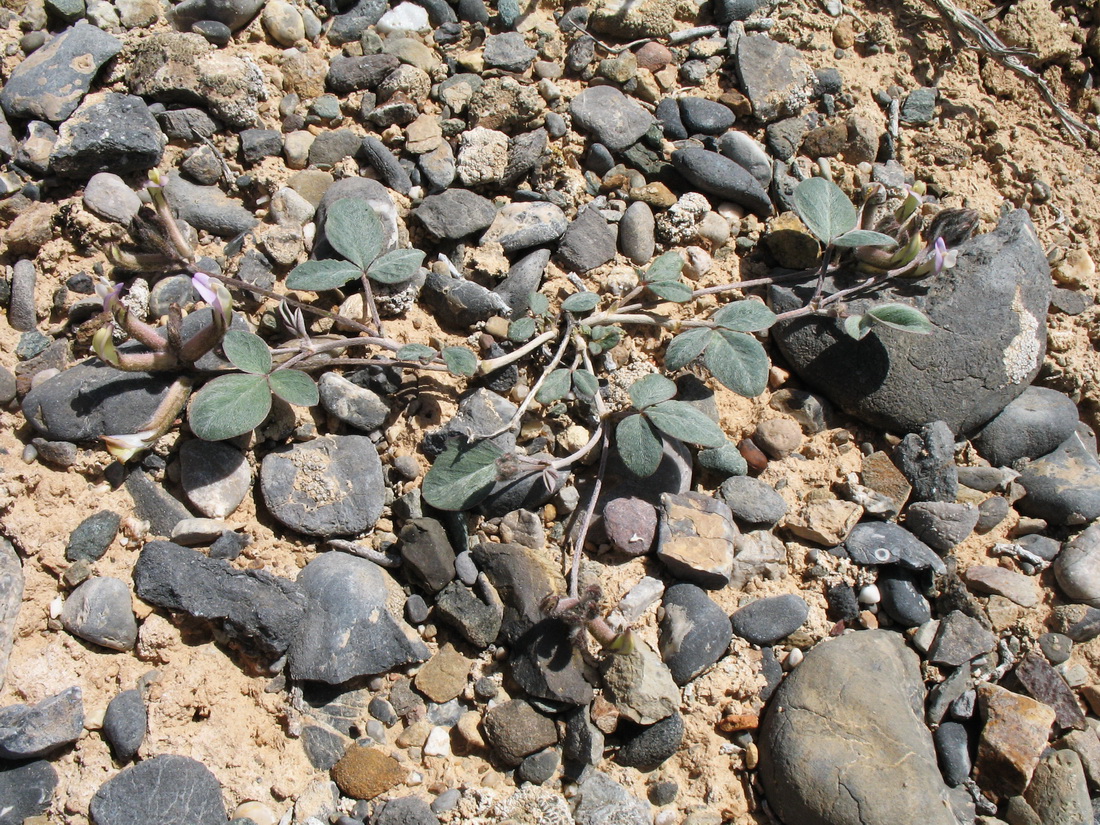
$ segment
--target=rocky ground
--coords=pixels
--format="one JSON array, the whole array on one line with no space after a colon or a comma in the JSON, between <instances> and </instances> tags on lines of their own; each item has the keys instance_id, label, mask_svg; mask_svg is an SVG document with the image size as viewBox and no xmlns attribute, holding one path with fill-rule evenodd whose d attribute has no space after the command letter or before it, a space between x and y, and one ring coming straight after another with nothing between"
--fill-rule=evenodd
<instances>
[{"instance_id":1,"label":"rocky ground","mask_svg":"<svg viewBox=\"0 0 1100 825\"><path fill-rule=\"evenodd\" d=\"M960 48L932 5L670 0L576 4L431 0L326 4L284 1L4 0L0 143L0 620L0 825L472 823L749 823L1065 825L1091 822L1100 776L1100 498L1100 317L1097 137L1076 145L1032 86L984 54ZM741 398L696 366L674 373L681 396L720 425L731 445L718 457L668 441L657 473L641 484L613 459L579 574L613 629L633 632L630 652L606 653L541 604L567 588L570 520L583 511L598 462L591 455L560 488L496 489L470 513L433 511L419 490L448 433L489 435L507 423L548 366L547 352L474 382L443 372L340 364L315 370L322 402L312 409L277 403L256 432L224 443L197 440L183 419L125 466L107 454L100 437L141 432L157 410L187 395L177 373L119 373L88 357L104 317L95 278L124 278L129 310L155 323L179 305L197 327L211 318L186 274L125 274L107 250L150 252L154 238L133 221L154 168L206 271L236 279L234 324L281 344L290 337L277 311L288 271L326 248L326 211L344 197L369 203L391 245L427 251L424 271L378 297L387 337L409 344L469 347L490 358L515 350L508 329L538 290L553 307L580 287L621 296L660 252L678 250L696 291L815 265L821 252L791 210L798 180L826 174L855 198L867 183L927 185L927 218L946 208L973 209L976 237L958 236L956 265L928 280L891 286L875 297L919 306L936 328L927 338L881 328L856 343L829 317L784 322L762 337L773 363L762 395ZM1100 17L1091 5L1027 0L994 9L967 2L1082 121L1095 123ZM669 333L639 326L599 360L603 399L617 409L632 381L662 367ZM534 403L506 447L563 456L587 442L593 423L578 403L561 410ZM660 312L690 321L736 297L759 296L778 312L805 304L813 289L802 285L717 291ZM360 319L363 295L297 291L301 300ZM351 335L336 322L307 316L311 337ZM226 365L214 352L190 376L202 381Z\"/></svg>"}]
</instances>

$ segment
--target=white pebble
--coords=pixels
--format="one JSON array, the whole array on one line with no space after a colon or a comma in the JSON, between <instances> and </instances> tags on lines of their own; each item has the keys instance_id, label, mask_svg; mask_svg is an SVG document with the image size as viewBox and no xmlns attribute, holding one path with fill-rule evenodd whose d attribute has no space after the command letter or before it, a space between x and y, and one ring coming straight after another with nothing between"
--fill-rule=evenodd
<instances>
[{"instance_id":1,"label":"white pebble","mask_svg":"<svg viewBox=\"0 0 1100 825\"><path fill-rule=\"evenodd\" d=\"M234 811L234 818L247 818L251 819L258 825L277 825L278 821L278 817L265 805L259 802L250 801L238 805Z\"/></svg>"},{"instance_id":2,"label":"white pebble","mask_svg":"<svg viewBox=\"0 0 1100 825\"><path fill-rule=\"evenodd\" d=\"M858 599L860 603L870 605L878 604L881 599L881 594L879 589L876 584L868 584L859 591Z\"/></svg>"},{"instance_id":3,"label":"white pebble","mask_svg":"<svg viewBox=\"0 0 1100 825\"><path fill-rule=\"evenodd\" d=\"M450 732L447 728L440 726L435 726L430 732L423 749L424 754L428 756L438 756L449 757L452 755L450 739Z\"/></svg>"},{"instance_id":4,"label":"white pebble","mask_svg":"<svg viewBox=\"0 0 1100 825\"><path fill-rule=\"evenodd\" d=\"M799 665L805 656L799 648L794 648L789 653L784 661L784 665L787 670L791 670Z\"/></svg>"},{"instance_id":5,"label":"white pebble","mask_svg":"<svg viewBox=\"0 0 1100 825\"><path fill-rule=\"evenodd\" d=\"M405 782L406 786L416 786L422 784L424 778L421 773L414 771L409 774Z\"/></svg>"}]
</instances>

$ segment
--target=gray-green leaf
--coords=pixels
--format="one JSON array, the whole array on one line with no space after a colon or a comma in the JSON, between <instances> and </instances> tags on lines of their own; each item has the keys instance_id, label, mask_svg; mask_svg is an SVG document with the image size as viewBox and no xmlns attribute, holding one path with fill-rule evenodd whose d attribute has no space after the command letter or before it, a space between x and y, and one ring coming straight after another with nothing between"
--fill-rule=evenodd
<instances>
[{"instance_id":1,"label":"gray-green leaf","mask_svg":"<svg viewBox=\"0 0 1100 825\"><path fill-rule=\"evenodd\" d=\"M319 292L342 287L351 280L359 277L363 272L347 261L327 260L303 262L287 275L286 286L291 289L298 289Z\"/></svg>"},{"instance_id":2,"label":"gray-green leaf","mask_svg":"<svg viewBox=\"0 0 1100 825\"><path fill-rule=\"evenodd\" d=\"M269 413L271 405L271 392L267 376L234 374L217 377L206 384L193 398L187 419L192 430L199 438L210 441L219 441L235 437L251 431L262 423Z\"/></svg>"},{"instance_id":3,"label":"gray-green leaf","mask_svg":"<svg viewBox=\"0 0 1100 825\"><path fill-rule=\"evenodd\" d=\"M367 270L367 275L370 279L383 284L398 284L406 282L415 276L425 257L425 253L416 249L400 249L388 253L374 261Z\"/></svg>"},{"instance_id":4,"label":"gray-green leaf","mask_svg":"<svg viewBox=\"0 0 1100 825\"><path fill-rule=\"evenodd\" d=\"M740 332L755 332L768 329L774 324L776 316L763 302L752 300L741 300L726 305L719 309L711 319L718 325L729 330Z\"/></svg>"},{"instance_id":5,"label":"gray-green leaf","mask_svg":"<svg viewBox=\"0 0 1100 825\"><path fill-rule=\"evenodd\" d=\"M684 303L691 300L693 293L692 288L683 282L670 280L652 282L647 284L648 289L660 298L667 301L678 303Z\"/></svg>"},{"instance_id":6,"label":"gray-green leaf","mask_svg":"<svg viewBox=\"0 0 1100 825\"><path fill-rule=\"evenodd\" d=\"M540 316L544 315L548 312L549 306L549 302L546 296L537 292L532 292L528 298L528 308L533 315Z\"/></svg>"},{"instance_id":7,"label":"gray-green leaf","mask_svg":"<svg viewBox=\"0 0 1100 825\"><path fill-rule=\"evenodd\" d=\"M660 430L668 435L680 440L706 447L719 447L726 443L725 435L717 424L704 413L686 402L670 400L648 407L642 414Z\"/></svg>"},{"instance_id":8,"label":"gray-green leaf","mask_svg":"<svg viewBox=\"0 0 1100 825\"><path fill-rule=\"evenodd\" d=\"M561 309L567 311L574 313L588 312L595 308L599 301L599 294L594 292L580 292L569 296L561 303Z\"/></svg>"},{"instance_id":9,"label":"gray-green leaf","mask_svg":"<svg viewBox=\"0 0 1100 825\"><path fill-rule=\"evenodd\" d=\"M849 336L855 340L861 340L867 335L873 323L867 321L865 315L852 315L845 318L843 324L844 332Z\"/></svg>"},{"instance_id":10,"label":"gray-green leaf","mask_svg":"<svg viewBox=\"0 0 1100 825\"><path fill-rule=\"evenodd\" d=\"M482 441L468 445L457 439L453 439L436 459L426 475L422 485L422 496L432 507L447 511L461 511L477 505L488 493L497 479L496 461L503 455L503 451L491 441Z\"/></svg>"},{"instance_id":11,"label":"gray-green leaf","mask_svg":"<svg viewBox=\"0 0 1100 825\"><path fill-rule=\"evenodd\" d=\"M708 370L725 386L743 397L756 397L766 388L770 362L764 349L756 339L746 334L724 330L714 330L703 360Z\"/></svg>"},{"instance_id":12,"label":"gray-green leaf","mask_svg":"<svg viewBox=\"0 0 1100 825\"><path fill-rule=\"evenodd\" d=\"M297 406L313 406L319 403L319 392L316 384L310 376L303 372L292 369L276 370L268 376L272 392L288 403Z\"/></svg>"},{"instance_id":13,"label":"gray-green leaf","mask_svg":"<svg viewBox=\"0 0 1100 825\"><path fill-rule=\"evenodd\" d=\"M453 346L442 349L442 356L450 372L456 375L471 377L476 373L478 361L477 357L469 348L460 346Z\"/></svg>"},{"instance_id":14,"label":"gray-green leaf","mask_svg":"<svg viewBox=\"0 0 1100 825\"><path fill-rule=\"evenodd\" d=\"M675 383L662 375L654 373L645 376L632 384L628 391L628 393L635 408L641 410L651 405L666 401L674 397L677 391Z\"/></svg>"},{"instance_id":15,"label":"gray-green leaf","mask_svg":"<svg viewBox=\"0 0 1100 825\"><path fill-rule=\"evenodd\" d=\"M660 463L663 446L659 435L652 425L641 415L631 415L621 420L616 429L616 446L620 456L629 470L639 477L648 477L655 472Z\"/></svg>"},{"instance_id":16,"label":"gray-green leaf","mask_svg":"<svg viewBox=\"0 0 1100 825\"><path fill-rule=\"evenodd\" d=\"M569 392L571 384L570 370L562 368L553 370L543 382L536 395L536 400L543 404L549 404L562 398Z\"/></svg>"},{"instance_id":17,"label":"gray-green leaf","mask_svg":"<svg viewBox=\"0 0 1100 825\"><path fill-rule=\"evenodd\" d=\"M929 335L934 329L932 324L923 313L913 307L895 303L876 306L867 310L866 316L876 323L895 329L916 334Z\"/></svg>"},{"instance_id":18,"label":"gray-green leaf","mask_svg":"<svg viewBox=\"0 0 1100 825\"><path fill-rule=\"evenodd\" d=\"M648 284L661 281L673 281L678 280L684 264L682 256L677 251L669 251L658 257L649 267L645 274L644 280Z\"/></svg>"},{"instance_id":19,"label":"gray-green leaf","mask_svg":"<svg viewBox=\"0 0 1100 825\"><path fill-rule=\"evenodd\" d=\"M824 178L809 178L798 184L794 192L794 205L799 216L808 229L821 241L826 244L833 243L836 238L855 228L857 220L857 210L841 189L834 183Z\"/></svg>"},{"instance_id":20,"label":"gray-green leaf","mask_svg":"<svg viewBox=\"0 0 1100 825\"><path fill-rule=\"evenodd\" d=\"M834 239L834 245L840 247L846 247L850 248L868 246L875 247L892 248L898 245L896 239L886 234L864 229L854 229Z\"/></svg>"},{"instance_id":21,"label":"gray-green leaf","mask_svg":"<svg viewBox=\"0 0 1100 825\"><path fill-rule=\"evenodd\" d=\"M577 369L573 375L573 387L578 396L589 401L595 397L599 389L598 381L595 375L590 371L583 369Z\"/></svg>"},{"instance_id":22,"label":"gray-green leaf","mask_svg":"<svg viewBox=\"0 0 1100 825\"><path fill-rule=\"evenodd\" d=\"M680 334L673 338L666 349L664 361L666 369L673 371L681 369L701 355L709 343L711 332L708 328L699 327Z\"/></svg>"},{"instance_id":23,"label":"gray-green leaf","mask_svg":"<svg viewBox=\"0 0 1100 825\"><path fill-rule=\"evenodd\" d=\"M325 237L336 252L353 263L362 271L381 253L383 238L383 227L372 207L365 201L358 198L348 197L337 201L328 208L324 230Z\"/></svg>"},{"instance_id":24,"label":"gray-green leaf","mask_svg":"<svg viewBox=\"0 0 1100 825\"><path fill-rule=\"evenodd\" d=\"M521 343L526 341L533 337L536 331L536 324L533 318L525 317L512 321L508 330L508 337L512 342Z\"/></svg>"},{"instance_id":25,"label":"gray-green leaf","mask_svg":"<svg viewBox=\"0 0 1100 825\"><path fill-rule=\"evenodd\" d=\"M403 361L418 361L424 364L430 363L436 355L436 351L430 347L416 343L403 345L395 354L396 360Z\"/></svg>"},{"instance_id":26,"label":"gray-green leaf","mask_svg":"<svg viewBox=\"0 0 1100 825\"><path fill-rule=\"evenodd\" d=\"M272 360L269 348L261 338L247 331L230 329L225 334L223 340L223 350L227 359L243 372L262 375L269 373L272 367Z\"/></svg>"}]
</instances>

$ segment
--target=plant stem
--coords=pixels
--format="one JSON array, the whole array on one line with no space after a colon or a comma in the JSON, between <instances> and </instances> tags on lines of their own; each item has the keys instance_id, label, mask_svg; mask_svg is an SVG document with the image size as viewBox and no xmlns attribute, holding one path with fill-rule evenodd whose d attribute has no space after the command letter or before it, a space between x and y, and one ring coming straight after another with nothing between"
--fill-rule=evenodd
<instances>
[{"instance_id":1,"label":"plant stem","mask_svg":"<svg viewBox=\"0 0 1100 825\"><path fill-rule=\"evenodd\" d=\"M542 371L534 386L530 388L527 395L521 403L515 414L510 418L508 422L496 431L484 437L486 439L492 439L513 428L520 420L534 399L536 394L551 372L555 370L562 359L567 346L571 339L570 333L572 325L572 321L567 315L566 320L566 328L558 348L551 360Z\"/></svg>"},{"instance_id":2,"label":"plant stem","mask_svg":"<svg viewBox=\"0 0 1100 825\"><path fill-rule=\"evenodd\" d=\"M382 324L368 276L364 273L361 278L364 294L364 300L365 308L368 308L372 319L379 336L384 336Z\"/></svg>"},{"instance_id":3,"label":"plant stem","mask_svg":"<svg viewBox=\"0 0 1100 825\"><path fill-rule=\"evenodd\" d=\"M588 505L585 511L579 532L574 543L569 585L570 589L570 596L578 597L580 562L591 521L600 496L609 453L609 429L602 420L599 430L601 442L601 453L599 467Z\"/></svg>"},{"instance_id":4,"label":"plant stem","mask_svg":"<svg viewBox=\"0 0 1100 825\"><path fill-rule=\"evenodd\" d=\"M478 365L477 375L482 376L486 375L523 358L544 344L554 339L558 334L557 330L548 330L533 339L515 351L506 354L493 359L482 360Z\"/></svg>"}]
</instances>

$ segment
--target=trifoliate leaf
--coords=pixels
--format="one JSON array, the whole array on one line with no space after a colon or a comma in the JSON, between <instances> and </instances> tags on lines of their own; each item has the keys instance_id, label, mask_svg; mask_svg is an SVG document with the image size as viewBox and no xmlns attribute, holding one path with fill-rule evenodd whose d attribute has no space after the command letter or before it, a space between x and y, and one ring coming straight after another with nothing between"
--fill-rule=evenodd
<instances>
[{"instance_id":1,"label":"trifoliate leaf","mask_svg":"<svg viewBox=\"0 0 1100 825\"><path fill-rule=\"evenodd\" d=\"M291 289L321 292L342 287L348 282L361 276L362 271L348 261L323 260L303 262L287 275L286 286Z\"/></svg>"},{"instance_id":2,"label":"trifoliate leaf","mask_svg":"<svg viewBox=\"0 0 1100 825\"><path fill-rule=\"evenodd\" d=\"M466 445L459 439L452 439L436 459L424 479L421 492L425 501L433 507L447 511L461 511L476 506L490 491L497 479L496 461L504 454L500 447L490 441L481 441Z\"/></svg>"},{"instance_id":3,"label":"trifoliate leaf","mask_svg":"<svg viewBox=\"0 0 1100 825\"><path fill-rule=\"evenodd\" d=\"M579 313L588 312L595 308L599 301L599 294L594 292L580 292L569 296L561 303L561 309L575 314Z\"/></svg>"},{"instance_id":4,"label":"trifoliate leaf","mask_svg":"<svg viewBox=\"0 0 1100 825\"><path fill-rule=\"evenodd\" d=\"M651 405L666 401L674 397L677 391L675 383L662 375L654 373L645 376L632 384L628 391L628 393L635 408L641 410Z\"/></svg>"},{"instance_id":5,"label":"trifoliate leaf","mask_svg":"<svg viewBox=\"0 0 1100 825\"><path fill-rule=\"evenodd\" d=\"M227 359L243 372L264 375L272 370L272 359L270 351L266 343L256 335L243 330L230 329L225 333L222 344Z\"/></svg>"},{"instance_id":6,"label":"trifoliate leaf","mask_svg":"<svg viewBox=\"0 0 1100 825\"><path fill-rule=\"evenodd\" d=\"M310 376L303 372L292 369L276 370L268 376L271 389L275 394L288 403L297 406L313 406L319 403L319 392L316 384Z\"/></svg>"},{"instance_id":7,"label":"trifoliate leaf","mask_svg":"<svg viewBox=\"0 0 1100 825\"><path fill-rule=\"evenodd\" d=\"M707 368L722 384L736 393L745 397L756 397L766 388L770 362L761 344L749 335L725 330L714 330L702 361Z\"/></svg>"},{"instance_id":8,"label":"trifoliate leaf","mask_svg":"<svg viewBox=\"0 0 1100 825\"><path fill-rule=\"evenodd\" d=\"M833 243L836 238L855 228L857 220L857 210L845 194L836 184L824 178L809 178L799 183L795 189L793 197L796 212L809 230L822 242L826 244Z\"/></svg>"},{"instance_id":9,"label":"trifoliate leaf","mask_svg":"<svg viewBox=\"0 0 1100 825\"><path fill-rule=\"evenodd\" d=\"M571 377L569 369L554 369L546 378L536 394L536 400L543 404L549 404L562 398L570 391L571 383Z\"/></svg>"},{"instance_id":10,"label":"trifoliate leaf","mask_svg":"<svg viewBox=\"0 0 1100 825\"><path fill-rule=\"evenodd\" d=\"M663 447L662 440L653 426L640 415L632 415L621 420L616 429L616 447L626 467L638 477L648 477L655 472L660 463Z\"/></svg>"},{"instance_id":11,"label":"trifoliate leaf","mask_svg":"<svg viewBox=\"0 0 1100 825\"><path fill-rule=\"evenodd\" d=\"M666 369L672 371L681 369L701 355L710 342L711 330L704 327L699 327L680 334L673 338L666 349L664 363Z\"/></svg>"},{"instance_id":12,"label":"trifoliate leaf","mask_svg":"<svg viewBox=\"0 0 1100 825\"><path fill-rule=\"evenodd\" d=\"M415 249L400 249L388 253L377 259L367 270L367 275L370 279L382 284L399 284L408 281L415 276L425 258L425 253Z\"/></svg>"},{"instance_id":13,"label":"trifoliate leaf","mask_svg":"<svg viewBox=\"0 0 1100 825\"><path fill-rule=\"evenodd\" d=\"M365 201L358 198L346 197L335 202L327 210L324 229L324 235L336 252L353 263L361 270L365 270L378 256L382 249L383 237L383 227L373 208Z\"/></svg>"},{"instance_id":14,"label":"trifoliate leaf","mask_svg":"<svg viewBox=\"0 0 1100 825\"><path fill-rule=\"evenodd\" d=\"M195 435L204 440L219 441L236 437L252 430L263 422L271 408L271 391L267 376L234 374L217 377L209 382L193 397L188 416L188 422Z\"/></svg>"},{"instance_id":15,"label":"trifoliate leaf","mask_svg":"<svg viewBox=\"0 0 1100 825\"><path fill-rule=\"evenodd\" d=\"M643 415L662 432L679 440L705 447L718 447L727 443L726 437L718 425L704 413L690 404L681 401L669 400L646 408Z\"/></svg>"}]
</instances>

